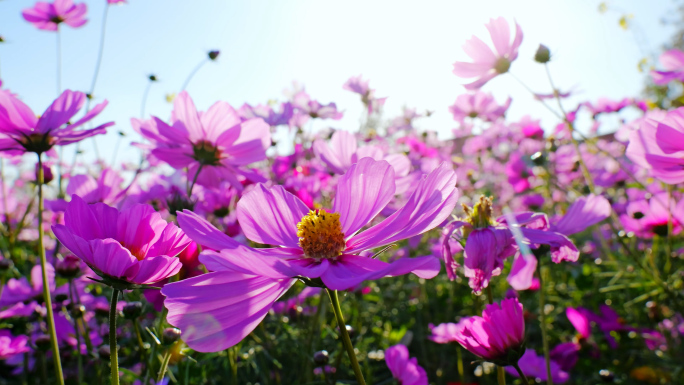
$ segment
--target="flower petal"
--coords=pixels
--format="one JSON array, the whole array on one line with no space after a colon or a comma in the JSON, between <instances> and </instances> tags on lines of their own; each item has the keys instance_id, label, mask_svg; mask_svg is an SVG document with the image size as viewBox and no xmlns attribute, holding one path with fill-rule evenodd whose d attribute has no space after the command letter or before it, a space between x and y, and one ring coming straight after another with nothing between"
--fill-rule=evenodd
<instances>
[{"instance_id":1,"label":"flower petal","mask_svg":"<svg viewBox=\"0 0 684 385\"><path fill-rule=\"evenodd\" d=\"M351 166L347 172L339 179L333 206L333 212L339 213L343 232L346 239L351 238L360 229L370 223L375 216L382 211L394 196L395 190L395 177L394 170L387 161L376 161L370 158L363 158L357 163Z\"/></svg>"},{"instance_id":2,"label":"flower petal","mask_svg":"<svg viewBox=\"0 0 684 385\"><path fill-rule=\"evenodd\" d=\"M309 211L307 207L300 199L288 192L281 185L268 188L259 183L253 190L243 196L237 204L237 218L246 237L255 242L266 244L299 248L299 239L296 234L297 230L297 225Z\"/></svg>"},{"instance_id":3,"label":"flower petal","mask_svg":"<svg viewBox=\"0 0 684 385\"><path fill-rule=\"evenodd\" d=\"M232 272L215 272L165 285L161 293L166 296L165 305L169 311L166 321L182 330L182 339L191 349L202 352L217 352L233 346L243 339L261 322L275 302L295 281L294 279L275 280L269 278Z\"/></svg>"}]
</instances>

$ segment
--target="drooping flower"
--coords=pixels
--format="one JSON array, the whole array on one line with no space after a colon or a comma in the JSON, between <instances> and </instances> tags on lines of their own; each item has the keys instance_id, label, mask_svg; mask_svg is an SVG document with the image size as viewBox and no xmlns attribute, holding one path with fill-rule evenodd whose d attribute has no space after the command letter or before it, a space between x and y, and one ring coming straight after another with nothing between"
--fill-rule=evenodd
<instances>
[{"instance_id":1,"label":"drooping flower","mask_svg":"<svg viewBox=\"0 0 684 385\"><path fill-rule=\"evenodd\" d=\"M52 227L55 236L69 250L84 261L107 282L142 285L154 283L176 274L181 269L181 263L176 256L191 242L174 223L167 223L150 205L137 205L121 211L101 203L89 205L75 194L67 206L64 217L65 225L56 225Z\"/></svg>"},{"instance_id":2,"label":"drooping flower","mask_svg":"<svg viewBox=\"0 0 684 385\"><path fill-rule=\"evenodd\" d=\"M200 259L212 273L166 285L162 291L167 297L165 304L169 311L168 321L183 331L183 340L197 351L218 351L234 345L255 328L278 298L301 276L309 280L320 280L320 284L332 290L347 290L364 281L412 273L424 278L433 278L439 271L439 261L433 256L397 259L389 263L373 258L369 251L423 233L442 223L452 211L458 197L455 174L444 164L422 179L405 205L379 224L359 233L394 197L394 169L386 162L364 158L350 168L339 180L332 209L309 210L303 202L279 186L268 188L260 184L242 197L237 206L237 216L246 237L254 242L282 247L253 249L237 243L197 215L187 211L177 214L180 225L193 240L215 251L204 251Z\"/></svg>"},{"instance_id":3,"label":"drooping flower","mask_svg":"<svg viewBox=\"0 0 684 385\"><path fill-rule=\"evenodd\" d=\"M545 357L537 355L535 351L531 349L527 349L518 362L520 368L525 376L536 379L541 382L545 382L548 378ZM563 371L557 363L553 361L550 361L551 373L553 382L560 384L567 382L570 376L567 372ZM519 378L518 372L511 366L507 366L505 369L509 374Z\"/></svg>"},{"instance_id":4,"label":"drooping flower","mask_svg":"<svg viewBox=\"0 0 684 385\"><path fill-rule=\"evenodd\" d=\"M655 84L660 85L665 85L674 80L684 81L684 52L678 49L671 49L662 53L659 58L661 64L665 71L660 71L654 70L650 73Z\"/></svg>"},{"instance_id":5,"label":"drooping flower","mask_svg":"<svg viewBox=\"0 0 684 385\"><path fill-rule=\"evenodd\" d=\"M73 0L56 0L52 3L44 2L40 1L35 4L33 8L28 8L23 10L22 15L25 20L31 23L40 30L58 31L58 24L64 23L74 28L84 25L87 21L85 17L87 10L87 5L83 3L74 4Z\"/></svg>"},{"instance_id":6,"label":"drooping flower","mask_svg":"<svg viewBox=\"0 0 684 385\"><path fill-rule=\"evenodd\" d=\"M257 182L266 181L263 177L246 168L247 165L266 159L266 151L271 145L270 126L259 118L251 119L243 122L236 111L227 102L217 102L204 112L198 112L190 96L184 90L174 99L174 108L170 124L165 123L155 116L151 121L143 121L132 119L133 128L150 141L152 155L179 170L188 168L188 178L193 179L197 174L197 184L216 189L222 181L229 181L238 191L243 188L239 178L244 178Z\"/></svg>"},{"instance_id":7,"label":"drooping flower","mask_svg":"<svg viewBox=\"0 0 684 385\"><path fill-rule=\"evenodd\" d=\"M105 123L92 129L82 130L75 130L95 117L108 105L106 100L90 110L80 119L70 124L70 119L74 117L83 106L86 100L86 95L81 92L66 90L53 102L38 119L35 114L29 107L8 91L0 89L0 152L5 152L11 155L20 155L26 152L32 152L40 154L48 151L54 146L65 145L78 142L86 138L106 132L106 127L112 126L114 122Z\"/></svg>"},{"instance_id":8,"label":"drooping flower","mask_svg":"<svg viewBox=\"0 0 684 385\"><path fill-rule=\"evenodd\" d=\"M457 325L454 336L455 340L470 352L488 361L496 363L514 364L523 354L522 350L525 334L525 327L523 313L523 307L516 298L502 300L500 304L488 304L482 314L482 317L476 316L461 319Z\"/></svg>"},{"instance_id":9,"label":"drooping flower","mask_svg":"<svg viewBox=\"0 0 684 385\"><path fill-rule=\"evenodd\" d=\"M518 49L522 42L523 34L520 27L516 22L516 31L515 36L512 42L510 40L510 30L509 23L502 17L492 19L486 25L495 47L495 52L489 47L478 37L474 36L463 45L463 49L474 62L455 62L453 72L457 76L463 78L478 78L471 83L464 85L467 90L476 90L498 75L508 72L511 64L518 56Z\"/></svg>"},{"instance_id":10,"label":"drooping flower","mask_svg":"<svg viewBox=\"0 0 684 385\"><path fill-rule=\"evenodd\" d=\"M479 202L471 209L464 205L466 217L462 220L452 222L444 229L450 234L459 234L461 239L465 239L464 260L464 275L469 278L469 284L474 292L479 292L488 286L491 277L500 275L506 258L518 254L513 264L509 281L515 290L527 290L532 283L532 275L536 267L537 260L532 254L521 248L513 233L519 232L520 243L529 244L528 248L537 249L541 245L549 245L551 258L554 263L565 261L577 261L579 252L571 240L564 235L550 229L546 214L527 212L493 218L492 199L481 197ZM452 269L447 271L451 280L455 279L455 270L459 265L455 262L447 236L442 244L442 257L446 266Z\"/></svg>"},{"instance_id":11,"label":"drooping flower","mask_svg":"<svg viewBox=\"0 0 684 385\"><path fill-rule=\"evenodd\" d=\"M399 344L390 347L385 350L385 361L393 376L397 380L400 385L428 385L428 379L426 371L420 366L419 366L415 357L409 358L408 348L403 345Z\"/></svg>"},{"instance_id":12,"label":"drooping flower","mask_svg":"<svg viewBox=\"0 0 684 385\"><path fill-rule=\"evenodd\" d=\"M499 105L491 94L477 90L477 92L468 94L462 94L458 96L455 102L449 109L453 116L454 120L462 123L466 121L466 118L479 118L485 121L495 121L503 116L513 100L509 97L503 105Z\"/></svg>"}]
</instances>

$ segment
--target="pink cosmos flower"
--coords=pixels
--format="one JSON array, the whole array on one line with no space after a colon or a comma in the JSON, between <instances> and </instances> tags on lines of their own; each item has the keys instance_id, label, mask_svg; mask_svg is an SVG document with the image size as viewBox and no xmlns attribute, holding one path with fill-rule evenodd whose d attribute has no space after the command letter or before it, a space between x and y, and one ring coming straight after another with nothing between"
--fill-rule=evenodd
<instances>
[{"instance_id":1,"label":"pink cosmos flower","mask_svg":"<svg viewBox=\"0 0 684 385\"><path fill-rule=\"evenodd\" d=\"M400 194L410 187L408 183L404 183L411 169L411 163L407 156L400 154L386 154L384 150L378 146L370 145L358 146L356 137L352 133L342 130L336 130L328 142L321 139L314 140L313 147L314 152L319 159L328 166L328 168L337 174L344 174L354 164L360 159L367 157L377 160L385 160L393 167L397 181L397 189L396 194Z\"/></svg>"},{"instance_id":2,"label":"pink cosmos flower","mask_svg":"<svg viewBox=\"0 0 684 385\"><path fill-rule=\"evenodd\" d=\"M495 121L503 116L513 100L509 97L503 105L499 105L491 94L480 91L473 93L459 95L453 105L449 107L449 111L452 113L454 120L463 123L468 118L479 118L485 121Z\"/></svg>"},{"instance_id":3,"label":"pink cosmos flower","mask_svg":"<svg viewBox=\"0 0 684 385\"><path fill-rule=\"evenodd\" d=\"M662 53L659 58L661 64L665 71L651 71L651 75L655 84L660 85L665 85L674 80L684 81L684 52L677 49L672 49Z\"/></svg>"},{"instance_id":4,"label":"pink cosmos flower","mask_svg":"<svg viewBox=\"0 0 684 385\"><path fill-rule=\"evenodd\" d=\"M500 74L508 72L511 64L518 56L518 49L522 42L523 34L520 27L516 22L516 33L512 43L510 40L510 32L509 23L502 17L491 19L486 25L495 47L495 52L476 36L472 36L463 46L464 51L473 59L473 62L455 62L453 72L457 76L463 78L478 78L471 83L464 85L467 90L475 90L480 88L490 80Z\"/></svg>"},{"instance_id":5,"label":"pink cosmos flower","mask_svg":"<svg viewBox=\"0 0 684 385\"><path fill-rule=\"evenodd\" d=\"M9 330L0 330L0 361L5 360L14 356L15 355L25 353L31 350L28 344L28 337L24 335L14 336L11 334Z\"/></svg>"},{"instance_id":6,"label":"pink cosmos flower","mask_svg":"<svg viewBox=\"0 0 684 385\"><path fill-rule=\"evenodd\" d=\"M652 119L644 119L638 130L629 132L629 144L626 150L627 157L637 164L650 170L653 176L669 184L676 184L684 182L684 148L682 140L684 136L684 106L667 112L664 118Z\"/></svg>"},{"instance_id":7,"label":"pink cosmos flower","mask_svg":"<svg viewBox=\"0 0 684 385\"><path fill-rule=\"evenodd\" d=\"M257 182L264 182L264 178L244 166L266 159L266 151L271 145L270 126L259 118L251 119L243 122L236 111L227 102L217 102L205 112L198 112L190 96L184 90L175 99L170 125L155 117L150 121L143 121L132 119L133 128L146 138L152 142L150 146L152 155L177 169L188 169L188 178L192 179L202 167L196 182L206 187L217 188L222 180L229 181L238 191L243 188L239 178L245 178Z\"/></svg>"},{"instance_id":8,"label":"pink cosmos flower","mask_svg":"<svg viewBox=\"0 0 684 385\"><path fill-rule=\"evenodd\" d=\"M181 263L176 256L191 242L174 223L167 223L150 205L137 205L121 211L101 203L89 205L81 198L74 195L68 205L64 217L65 225L56 225L52 227L54 234L61 243L105 279L114 279L131 284L152 284L176 274L181 269Z\"/></svg>"},{"instance_id":9,"label":"pink cosmos flower","mask_svg":"<svg viewBox=\"0 0 684 385\"><path fill-rule=\"evenodd\" d=\"M97 179L89 175L85 174L76 175L71 177L66 188L66 196L76 195L80 197L89 204L96 203L114 204L122 198L125 192L121 187L123 179L118 173L110 168L104 168ZM67 203L64 199L50 200L46 202L46 207L54 212L62 212L66 209Z\"/></svg>"},{"instance_id":10,"label":"pink cosmos flower","mask_svg":"<svg viewBox=\"0 0 684 385\"><path fill-rule=\"evenodd\" d=\"M283 103L281 107L281 112L277 112L269 105L264 105L260 104L256 106L252 106L246 103L238 110L239 115L246 120L257 118L261 118L268 124L271 126L286 125L292 117L293 113L293 108L290 102L286 103Z\"/></svg>"},{"instance_id":11,"label":"pink cosmos flower","mask_svg":"<svg viewBox=\"0 0 684 385\"><path fill-rule=\"evenodd\" d=\"M631 232L640 237L647 238L652 238L656 236L664 237L668 235L668 222L672 217L672 234L675 235L680 233L684 227L684 200L677 201L673 198L668 199L668 193L658 193L653 195L650 199L635 199L629 202L626 207L626 212L620 216L620 221L626 231Z\"/></svg>"},{"instance_id":12,"label":"pink cosmos flower","mask_svg":"<svg viewBox=\"0 0 684 385\"><path fill-rule=\"evenodd\" d=\"M305 115L307 115L311 118L327 119L340 120L343 116L343 112L338 111L335 103L324 104L312 99L305 91L301 90L293 96L292 104L297 110Z\"/></svg>"},{"instance_id":13,"label":"pink cosmos flower","mask_svg":"<svg viewBox=\"0 0 684 385\"><path fill-rule=\"evenodd\" d=\"M530 188L531 186L530 177L534 176L531 169L525 161L524 156L520 153L516 151L511 154L505 168L508 179L508 183L510 183L516 193L520 193Z\"/></svg>"},{"instance_id":14,"label":"pink cosmos flower","mask_svg":"<svg viewBox=\"0 0 684 385\"><path fill-rule=\"evenodd\" d=\"M23 10L22 15L26 21L30 22L37 28L42 30L57 31L60 23L64 23L74 28L84 25L88 21L85 17L87 10L87 5L84 3L74 4L73 0L56 0L52 3L49 3L40 1L35 4L33 8L28 8Z\"/></svg>"},{"instance_id":15,"label":"pink cosmos flower","mask_svg":"<svg viewBox=\"0 0 684 385\"><path fill-rule=\"evenodd\" d=\"M548 377L547 373L546 364L544 357L537 355L535 351L531 349L527 349L518 362L520 368L525 376L536 379L540 382L546 382ZM559 365L555 361L551 361L550 364L553 383L563 384L569 380L569 374L561 369ZM505 369L509 374L519 378L518 372L511 366L507 366Z\"/></svg>"},{"instance_id":16,"label":"pink cosmos flower","mask_svg":"<svg viewBox=\"0 0 684 385\"><path fill-rule=\"evenodd\" d=\"M378 111L385 103L387 97L381 98L375 98L375 90L369 87L369 80L363 80L361 75L356 77L352 77L343 85L343 89L353 92L361 96L362 102L367 106L368 114L372 114L373 112Z\"/></svg>"},{"instance_id":17,"label":"pink cosmos flower","mask_svg":"<svg viewBox=\"0 0 684 385\"><path fill-rule=\"evenodd\" d=\"M107 101L102 102L89 111L80 119L73 123L69 122L83 106L86 100L86 95L81 92L66 90L53 102L39 118L29 107L8 91L0 89L0 152L5 152L11 155L20 155L26 152L34 152L39 154L50 150L54 146L75 143L92 136L106 133L106 127L112 126L114 122L105 123L92 129L76 131L76 129L96 116L106 107Z\"/></svg>"},{"instance_id":18,"label":"pink cosmos flower","mask_svg":"<svg viewBox=\"0 0 684 385\"><path fill-rule=\"evenodd\" d=\"M373 258L369 251L425 232L441 224L451 212L458 198L455 174L444 164L422 179L405 205L383 221L360 233L394 197L394 169L386 162L364 158L350 168L339 180L332 209L309 210L303 202L279 186L269 187L258 185L242 197L237 206L237 215L245 236L253 242L282 247L253 249L238 243L195 214L187 211L177 214L180 225L193 240L214 251L204 251L199 258L212 273L166 285L161 293L167 296L165 305L169 310L168 322L183 330L183 340L197 351L218 351L234 345L251 332L265 316L274 303L299 277L318 282L331 290L347 290L364 281L412 273L424 278L433 278L439 271L439 261L433 256L397 259L390 263Z\"/></svg>"},{"instance_id":19,"label":"pink cosmos flower","mask_svg":"<svg viewBox=\"0 0 684 385\"><path fill-rule=\"evenodd\" d=\"M453 323L443 323L436 326L429 324L430 329L432 334L428 338L436 343L443 344L447 344L451 342L458 342L456 336L460 329L459 324Z\"/></svg>"},{"instance_id":20,"label":"pink cosmos flower","mask_svg":"<svg viewBox=\"0 0 684 385\"><path fill-rule=\"evenodd\" d=\"M488 304L482 314L482 317L476 316L462 319L457 325L454 337L459 344L472 353L488 361L496 363L515 363L520 358L525 335L525 327L523 315L523 307L516 298L502 300L500 304Z\"/></svg>"},{"instance_id":21,"label":"pink cosmos flower","mask_svg":"<svg viewBox=\"0 0 684 385\"><path fill-rule=\"evenodd\" d=\"M10 278L4 288L0 297L0 307L11 305L21 302L28 302L41 297L43 294L43 286L41 266L36 264L31 270L30 277L30 281L25 277L17 278ZM52 295L56 294L55 273L54 267L48 262L45 267L46 269L48 285Z\"/></svg>"},{"instance_id":22,"label":"pink cosmos flower","mask_svg":"<svg viewBox=\"0 0 684 385\"><path fill-rule=\"evenodd\" d=\"M419 366L415 357L409 358L408 348L403 345L399 344L390 347L385 350L385 361L393 376L401 385L428 385L428 379L426 371L420 366Z\"/></svg>"}]
</instances>

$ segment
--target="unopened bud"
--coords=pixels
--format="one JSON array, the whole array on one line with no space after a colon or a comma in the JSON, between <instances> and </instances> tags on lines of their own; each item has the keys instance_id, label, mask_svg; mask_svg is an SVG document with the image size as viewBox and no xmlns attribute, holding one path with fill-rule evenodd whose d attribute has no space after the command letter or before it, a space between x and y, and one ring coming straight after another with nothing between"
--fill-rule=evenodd
<instances>
[{"instance_id":1,"label":"unopened bud","mask_svg":"<svg viewBox=\"0 0 684 385\"><path fill-rule=\"evenodd\" d=\"M81 305L76 305L71 307L70 312L72 318L77 319L82 318L85 313L86 310L85 306Z\"/></svg>"},{"instance_id":2,"label":"unopened bud","mask_svg":"<svg viewBox=\"0 0 684 385\"><path fill-rule=\"evenodd\" d=\"M61 260L56 263L55 271L61 276L65 278L74 278L79 274L80 270L80 265L81 263L79 258L72 254L68 254Z\"/></svg>"},{"instance_id":3,"label":"unopened bud","mask_svg":"<svg viewBox=\"0 0 684 385\"><path fill-rule=\"evenodd\" d=\"M162 343L165 345L170 345L177 341L180 337L181 333L180 329L174 328L170 327L172 328L166 328L162 333Z\"/></svg>"},{"instance_id":4,"label":"unopened bud","mask_svg":"<svg viewBox=\"0 0 684 385\"><path fill-rule=\"evenodd\" d=\"M43 173L43 184L47 184L51 182L54 178L54 175L50 167L44 164L42 165ZM39 175L39 166L40 165L36 164L36 181L40 180Z\"/></svg>"},{"instance_id":5,"label":"unopened bud","mask_svg":"<svg viewBox=\"0 0 684 385\"><path fill-rule=\"evenodd\" d=\"M51 342L50 340L50 336L48 335L43 334L36 337L35 341L34 341L37 348L43 352L47 351L50 347Z\"/></svg>"},{"instance_id":6,"label":"unopened bud","mask_svg":"<svg viewBox=\"0 0 684 385\"><path fill-rule=\"evenodd\" d=\"M142 313L143 308L143 304L137 300L133 302L129 302L124 306L122 311L125 318L131 320L138 318Z\"/></svg>"},{"instance_id":7,"label":"unopened bud","mask_svg":"<svg viewBox=\"0 0 684 385\"><path fill-rule=\"evenodd\" d=\"M111 354L111 350L109 345L103 345L98 348L98 355L99 355L101 359L105 360L109 359Z\"/></svg>"},{"instance_id":8,"label":"unopened bud","mask_svg":"<svg viewBox=\"0 0 684 385\"><path fill-rule=\"evenodd\" d=\"M220 51L216 50L213 50L208 52L208 56L211 61L216 60L219 55Z\"/></svg>"},{"instance_id":9,"label":"unopened bud","mask_svg":"<svg viewBox=\"0 0 684 385\"><path fill-rule=\"evenodd\" d=\"M158 80L156 76L157 75L152 74L151 73L148 77L149 80L153 82L156 82Z\"/></svg>"},{"instance_id":10,"label":"unopened bud","mask_svg":"<svg viewBox=\"0 0 684 385\"><path fill-rule=\"evenodd\" d=\"M536 62L544 64L550 61L550 53L549 48L542 44L540 44L535 54L534 59Z\"/></svg>"},{"instance_id":11,"label":"unopened bud","mask_svg":"<svg viewBox=\"0 0 684 385\"><path fill-rule=\"evenodd\" d=\"M329 355L327 351L326 350L322 350L314 353L313 359L315 364L318 366L322 366L328 363L329 359Z\"/></svg>"}]
</instances>

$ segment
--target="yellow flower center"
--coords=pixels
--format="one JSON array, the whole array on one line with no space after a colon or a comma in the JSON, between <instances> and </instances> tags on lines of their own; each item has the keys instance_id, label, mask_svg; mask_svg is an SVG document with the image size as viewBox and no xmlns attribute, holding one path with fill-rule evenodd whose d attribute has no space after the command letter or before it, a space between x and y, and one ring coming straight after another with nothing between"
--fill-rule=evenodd
<instances>
[{"instance_id":1,"label":"yellow flower center","mask_svg":"<svg viewBox=\"0 0 684 385\"><path fill-rule=\"evenodd\" d=\"M311 210L297 225L297 235L299 238L299 243L303 250L306 257L319 259L326 258L334 258L341 255L346 245L340 221L340 213L328 213L323 209Z\"/></svg>"}]
</instances>

